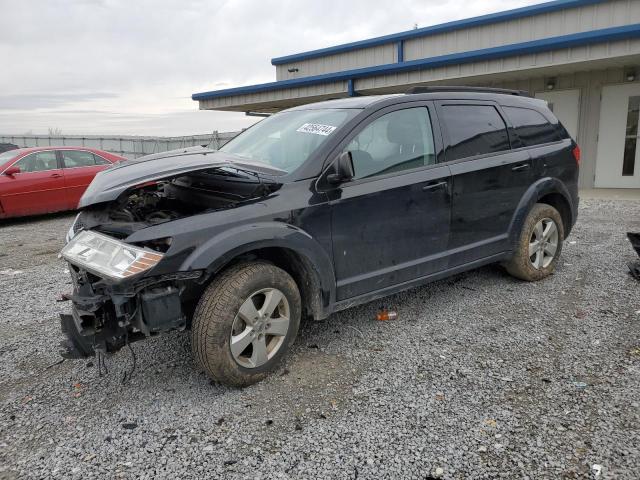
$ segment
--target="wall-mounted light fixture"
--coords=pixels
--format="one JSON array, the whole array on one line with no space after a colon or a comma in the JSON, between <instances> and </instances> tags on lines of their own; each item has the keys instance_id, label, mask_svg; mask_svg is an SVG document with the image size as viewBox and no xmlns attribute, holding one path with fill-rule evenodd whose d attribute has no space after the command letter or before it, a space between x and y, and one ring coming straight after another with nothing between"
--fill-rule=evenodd
<instances>
[{"instance_id":1,"label":"wall-mounted light fixture","mask_svg":"<svg viewBox=\"0 0 640 480\"><path fill-rule=\"evenodd\" d=\"M289 68L288 71L290 73L295 73L299 71L299 69L295 67L291 68Z\"/></svg>"},{"instance_id":2,"label":"wall-mounted light fixture","mask_svg":"<svg viewBox=\"0 0 640 480\"><path fill-rule=\"evenodd\" d=\"M554 78L548 78L546 82L546 89L550 91L555 89L556 87L556 79Z\"/></svg>"},{"instance_id":3,"label":"wall-mounted light fixture","mask_svg":"<svg viewBox=\"0 0 640 480\"><path fill-rule=\"evenodd\" d=\"M631 82L635 81L637 77L635 69L627 69L625 73L625 77L626 81Z\"/></svg>"}]
</instances>

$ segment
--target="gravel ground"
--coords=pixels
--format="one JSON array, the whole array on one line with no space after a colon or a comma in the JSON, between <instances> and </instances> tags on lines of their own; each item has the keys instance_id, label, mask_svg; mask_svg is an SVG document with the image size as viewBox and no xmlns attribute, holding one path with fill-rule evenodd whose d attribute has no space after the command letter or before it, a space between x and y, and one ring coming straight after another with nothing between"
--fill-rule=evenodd
<instances>
[{"instance_id":1,"label":"gravel ground","mask_svg":"<svg viewBox=\"0 0 640 480\"><path fill-rule=\"evenodd\" d=\"M0 225L0 407L0 478L423 478L640 478L640 285L628 275L625 263L636 258L624 235L627 230L640 231L639 201L584 200L579 221L566 246L556 275L535 285L516 281L495 266L477 270L337 314L323 322L304 324L292 354L276 376L245 390L228 389L211 382L193 366L188 333L167 335L134 345L138 367L130 383L121 384L122 375L131 365L131 354L127 349L107 358L108 373L100 378L94 360L58 363L57 345L61 337L56 316L69 306L54 301L57 294L70 288L64 265L56 257L72 214ZM373 321L381 302L399 312L399 319L389 322Z\"/></svg>"}]
</instances>

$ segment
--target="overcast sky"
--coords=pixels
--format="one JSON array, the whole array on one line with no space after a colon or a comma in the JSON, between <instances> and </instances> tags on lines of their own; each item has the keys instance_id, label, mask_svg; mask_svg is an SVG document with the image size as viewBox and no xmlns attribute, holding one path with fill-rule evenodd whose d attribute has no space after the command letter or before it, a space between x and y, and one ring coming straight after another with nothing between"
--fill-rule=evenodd
<instances>
[{"instance_id":1,"label":"overcast sky","mask_svg":"<svg viewBox=\"0 0 640 480\"><path fill-rule=\"evenodd\" d=\"M411 29L415 23L421 27L537 3L529 0L440 1L424 0L233 0L0 0L0 134L47 133L50 128L69 134L184 135L237 130L256 121L239 113L199 111L191 93L275 81L275 68L269 62L274 57Z\"/></svg>"}]
</instances>

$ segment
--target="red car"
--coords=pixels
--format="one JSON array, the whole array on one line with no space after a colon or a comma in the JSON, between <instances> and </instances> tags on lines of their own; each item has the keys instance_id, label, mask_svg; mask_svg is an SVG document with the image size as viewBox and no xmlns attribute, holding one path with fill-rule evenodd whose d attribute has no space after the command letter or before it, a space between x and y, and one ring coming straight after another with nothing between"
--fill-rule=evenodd
<instances>
[{"instance_id":1,"label":"red car","mask_svg":"<svg viewBox=\"0 0 640 480\"><path fill-rule=\"evenodd\" d=\"M118 155L95 149L80 147L35 147L33 148L23 148L0 153L0 219L75 209L80 198L97 173L107 168L112 164L126 159Z\"/></svg>"}]
</instances>

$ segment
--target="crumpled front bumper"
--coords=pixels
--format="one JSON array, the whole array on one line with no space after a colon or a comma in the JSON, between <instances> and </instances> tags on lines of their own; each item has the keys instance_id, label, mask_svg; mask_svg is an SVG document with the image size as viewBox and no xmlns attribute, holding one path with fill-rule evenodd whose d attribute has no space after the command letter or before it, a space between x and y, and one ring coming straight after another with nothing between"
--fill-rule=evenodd
<instances>
[{"instance_id":1,"label":"crumpled front bumper","mask_svg":"<svg viewBox=\"0 0 640 480\"><path fill-rule=\"evenodd\" d=\"M60 353L64 358L71 359L78 359L90 357L96 354L93 341L92 336L82 335L83 330L79 316L73 308L71 314L60 314L61 327L62 331L66 338L61 344L61 349Z\"/></svg>"},{"instance_id":2,"label":"crumpled front bumper","mask_svg":"<svg viewBox=\"0 0 640 480\"><path fill-rule=\"evenodd\" d=\"M62 343L61 355L66 358L78 359L92 356L98 351L103 353L114 352L128 344L164 331L186 328L187 319L183 307L184 297L188 298L203 276L203 271L179 272L174 274L141 279L135 282L123 283L110 283L75 266L69 265L74 287L74 294L64 295L63 299L72 302L71 314L60 314L61 328L66 338Z\"/></svg>"}]
</instances>

